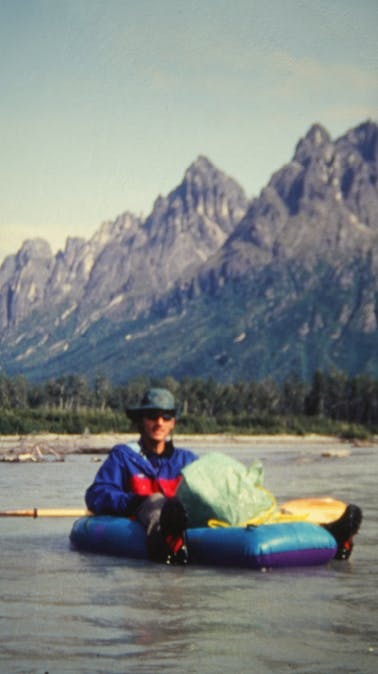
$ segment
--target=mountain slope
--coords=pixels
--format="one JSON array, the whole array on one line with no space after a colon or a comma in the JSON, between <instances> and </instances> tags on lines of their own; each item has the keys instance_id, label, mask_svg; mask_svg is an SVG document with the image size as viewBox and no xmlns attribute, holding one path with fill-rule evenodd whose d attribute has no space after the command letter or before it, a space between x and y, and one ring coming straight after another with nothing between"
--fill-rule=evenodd
<instances>
[{"instance_id":1,"label":"mountain slope","mask_svg":"<svg viewBox=\"0 0 378 674\"><path fill-rule=\"evenodd\" d=\"M246 214L224 245L204 266L195 282L202 292L220 298L224 313L232 318L236 305L242 318L235 332L243 335L231 366L230 361L235 350L230 333L221 361L226 364L226 370L253 376L282 376L295 370L307 379L318 366L325 369L335 367L355 373L366 372L378 374L378 191L377 187L378 161L377 125L368 121L333 143L323 127L315 124L298 144L292 161L273 175L268 185L251 205ZM181 285L180 306L186 307L185 297L194 281Z\"/></svg>"},{"instance_id":2,"label":"mountain slope","mask_svg":"<svg viewBox=\"0 0 378 674\"><path fill-rule=\"evenodd\" d=\"M368 373L378 376L378 141L378 126L372 122L365 122L333 142L325 129L316 123L296 147L292 160L273 174L270 182L248 206L241 188L201 157L189 168L182 183L165 198L158 198L150 216L142 223L133 218L117 225L118 230L100 245L91 265L82 251L95 243L75 242L81 253L66 273L69 302L55 314L54 328L48 332L42 321L35 326L29 313L17 329L3 328L3 359L9 373L22 372L36 379L71 372L102 374L118 382L136 375L210 376L222 380L271 377L280 378L294 371L307 380L315 370L337 368L353 374ZM37 304L44 293L52 292L55 264L48 250L40 246L43 274L33 291ZM9 258L0 270L0 286L9 292L22 272L30 280L30 268ZM6 303L8 315L17 293ZM82 279L79 290L76 278Z\"/></svg>"},{"instance_id":3,"label":"mountain slope","mask_svg":"<svg viewBox=\"0 0 378 674\"><path fill-rule=\"evenodd\" d=\"M195 271L198 266L220 247L245 212L247 200L242 188L203 157L199 157L188 169L181 184L166 197L157 198L151 213L144 222L129 213L125 213L112 222L105 223L89 242L79 239L68 239L65 250L53 256L47 242L36 240L26 241L18 253L6 259L0 269L0 327L2 364L6 363L7 371L27 371L29 367L42 366L51 359L59 358L71 349L76 339L80 341L93 323L108 321L110 330L126 316L132 321L149 310L156 300L168 291L181 274Z\"/></svg>"}]
</instances>

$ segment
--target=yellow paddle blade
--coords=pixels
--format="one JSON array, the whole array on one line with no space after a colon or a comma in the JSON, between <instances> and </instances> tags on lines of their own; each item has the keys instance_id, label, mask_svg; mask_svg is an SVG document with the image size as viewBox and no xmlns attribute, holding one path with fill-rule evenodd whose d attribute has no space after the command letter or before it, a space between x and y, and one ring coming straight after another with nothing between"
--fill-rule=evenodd
<instances>
[{"instance_id":1,"label":"yellow paddle blade","mask_svg":"<svg viewBox=\"0 0 378 674\"><path fill-rule=\"evenodd\" d=\"M303 498L291 500L284 503L280 506L273 505L271 508L255 517L237 525L241 527L252 526L258 526L263 524L280 523L296 521L305 521L317 524L326 524L334 521L340 518L346 509L347 504L331 497L323 497L321 498ZM229 523L213 519L207 523L210 528L231 526Z\"/></svg>"},{"instance_id":2,"label":"yellow paddle blade","mask_svg":"<svg viewBox=\"0 0 378 674\"><path fill-rule=\"evenodd\" d=\"M305 519L306 521L318 524L326 524L340 518L346 509L347 504L331 497L325 497L321 498L303 498L287 501L280 506L280 513L285 516L295 517L299 519Z\"/></svg>"}]
</instances>

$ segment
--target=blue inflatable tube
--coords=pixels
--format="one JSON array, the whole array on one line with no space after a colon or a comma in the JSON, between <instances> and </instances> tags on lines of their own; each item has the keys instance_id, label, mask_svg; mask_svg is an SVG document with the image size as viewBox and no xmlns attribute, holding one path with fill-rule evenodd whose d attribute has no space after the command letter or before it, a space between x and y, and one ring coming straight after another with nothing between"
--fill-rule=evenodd
<instances>
[{"instance_id":1,"label":"blue inflatable tube","mask_svg":"<svg viewBox=\"0 0 378 674\"><path fill-rule=\"evenodd\" d=\"M337 547L334 537L321 526L305 522L289 522L285 523L263 525L256 527L199 528L186 530L187 544L191 563L205 565L242 567L254 569L327 564L335 555ZM146 536L142 525L126 518L107 516L87 516L74 522L70 537L72 545L78 550L137 559L147 559Z\"/></svg>"}]
</instances>

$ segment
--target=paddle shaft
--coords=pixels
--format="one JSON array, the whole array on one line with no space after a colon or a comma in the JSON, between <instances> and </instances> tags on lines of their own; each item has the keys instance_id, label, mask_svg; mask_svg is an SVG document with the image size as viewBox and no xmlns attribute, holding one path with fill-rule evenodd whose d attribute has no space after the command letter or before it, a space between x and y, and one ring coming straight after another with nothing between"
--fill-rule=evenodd
<instances>
[{"instance_id":1,"label":"paddle shaft","mask_svg":"<svg viewBox=\"0 0 378 674\"><path fill-rule=\"evenodd\" d=\"M54 508L34 508L30 509L24 509L0 511L0 517L29 517L33 518L42 517L82 517L90 514L88 510L82 509L66 508L62 509Z\"/></svg>"}]
</instances>

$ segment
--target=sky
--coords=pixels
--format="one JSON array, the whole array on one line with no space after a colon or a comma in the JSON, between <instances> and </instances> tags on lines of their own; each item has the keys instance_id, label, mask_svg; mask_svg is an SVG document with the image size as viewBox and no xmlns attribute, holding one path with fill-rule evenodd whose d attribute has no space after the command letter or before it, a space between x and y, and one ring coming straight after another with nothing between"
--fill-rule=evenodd
<instances>
[{"instance_id":1,"label":"sky","mask_svg":"<svg viewBox=\"0 0 378 674\"><path fill-rule=\"evenodd\" d=\"M314 123L321 123L335 139L367 119L378 120L378 0L106 0L0 0L0 263L6 255L15 254L27 238L44 237L55 251L64 247L67 236L91 238L104 221L113 220L124 211L148 215L157 196L167 194L180 183L188 166L200 155L205 155L220 169L238 181L250 197L256 196L275 172L292 158L296 145Z\"/></svg>"}]
</instances>

